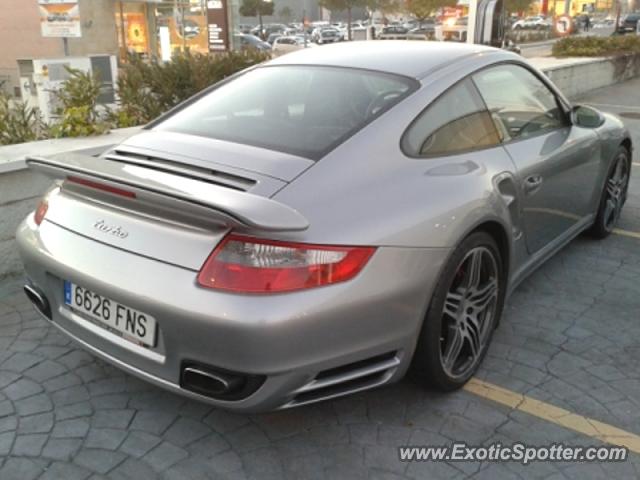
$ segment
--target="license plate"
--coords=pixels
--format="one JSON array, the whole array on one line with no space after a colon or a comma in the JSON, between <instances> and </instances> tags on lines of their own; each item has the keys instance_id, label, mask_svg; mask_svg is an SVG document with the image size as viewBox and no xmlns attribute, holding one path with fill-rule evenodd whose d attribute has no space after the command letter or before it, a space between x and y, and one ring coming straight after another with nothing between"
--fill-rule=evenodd
<instances>
[{"instance_id":1,"label":"license plate","mask_svg":"<svg viewBox=\"0 0 640 480\"><path fill-rule=\"evenodd\" d=\"M64 303L96 321L102 326L117 332L125 339L151 347L155 346L156 330L156 321L152 316L121 304L73 283L64 281Z\"/></svg>"}]
</instances>

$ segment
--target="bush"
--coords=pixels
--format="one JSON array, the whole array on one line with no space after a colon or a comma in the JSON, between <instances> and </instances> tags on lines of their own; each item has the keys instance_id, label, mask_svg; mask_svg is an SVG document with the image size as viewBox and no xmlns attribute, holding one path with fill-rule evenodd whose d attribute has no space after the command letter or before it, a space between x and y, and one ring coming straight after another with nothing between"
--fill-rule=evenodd
<instances>
[{"instance_id":1,"label":"bush","mask_svg":"<svg viewBox=\"0 0 640 480\"><path fill-rule=\"evenodd\" d=\"M233 52L215 55L194 54L188 52L175 55L170 62L164 63L156 61L149 63L132 56L129 63L120 70L118 81L119 109L111 114L111 119L119 128L143 124L148 122L207 87L237 72L268 59L268 55L251 51Z\"/></svg>"},{"instance_id":2,"label":"bush","mask_svg":"<svg viewBox=\"0 0 640 480\"><path fill-rule=\"evenodd\" d=\"M0 92L0 145L5 145L28 142L40 139L44 136L46 129L38 112L34 109L30 108L23 102L15 102L13 106L9 98L6 94Z\"/></svg>"},{"instance_id":3,"label":"bush","mask_svg":"<svg viewBox=\"0 0 640 480\"><path fill-rule=\"evenodd\" d=\"M96 73L89 73L67 67L70 76L54 94L61 105L57 113L62 117L51 128L51 135L56 138L63 137L72 137L98 135L107 132L110 126L101 119L98 109L98 99L103 85Z\"/></svg>"},{"instance_id":4,"label":"bush","mask_svg":"<svg viewBox=\"0 0 640 480\"><path fill-rule=\"evenodd\" d=\"M606 56L623 54L640 53L640 36L632 35L626 35L622 36L598 37L595 36L579 37L572 37L564 38L555 43L552 50L552 54L556 57L587 57Z\"/></svg>"},{"instance_id":5,"label":"bush","mask_svg":"<svg viewBox=\"0 0 640 480\"><path fill-rule=\"evenodd\" d=\"M48 135L56 138L98 135L106 132L111 126L121 128L140 125L148 122L207 87L237 72L268 59L269 54L247 51L215 55L193 54L188 52L175 55L171 61L166 63L154 62L148 63L132 56L129 63L121 68L118 82L119 109L107 110L97 104L103 85L96 75L73 69L67 69L70 76L54 94L60 104L58 121L49 127L43 123L37 110L29 108L22 102L16 102L13 106L7 96L0 94L0 145L26 142L44 138Z\"/></svg>"}]
</instances>

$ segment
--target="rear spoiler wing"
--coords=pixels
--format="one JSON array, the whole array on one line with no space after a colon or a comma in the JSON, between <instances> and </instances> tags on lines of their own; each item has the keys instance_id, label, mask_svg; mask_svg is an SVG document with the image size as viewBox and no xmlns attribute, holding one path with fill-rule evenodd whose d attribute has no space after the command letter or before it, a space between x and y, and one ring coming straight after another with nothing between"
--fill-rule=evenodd
<instances>
[{"instance_id":1,"label":"rear spoiler wing","mask_svg":"<svg viewBox=\"0 0 640 480\"><path fill-rule=\"evenodd\" d=\"M231 227L241 227L267 231L302 231L309 227L308 221L297 210L271 199L209 183L204 181L138 165L124 163L77 153L65 153L46 157L33 156L25 159L29 168L54 179L65 179L71 176L103 184L110 187L131 190L138 198L169 204L174 208L179 204L185 207L193 206L207 209L209 215Z\"/></svg>"}]
</instances>

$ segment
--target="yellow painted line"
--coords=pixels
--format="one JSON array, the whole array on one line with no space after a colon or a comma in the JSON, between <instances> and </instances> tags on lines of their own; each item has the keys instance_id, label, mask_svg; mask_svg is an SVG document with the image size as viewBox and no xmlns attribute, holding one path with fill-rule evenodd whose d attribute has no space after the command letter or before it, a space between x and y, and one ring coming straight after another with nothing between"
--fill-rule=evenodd
<instances>
[{"instance_id":1,"label":"yellow painted line","mask_svg":"<svg viewBox=\"0 0 640 480\"><path fill-rule=\"evenodd\" d=\"M524 412L546 421L577 432L609 444L626 447L632 452L640 453L640 436L593 419L576 414L564 409L503 388L473 377L465 386L464 389L478 396L506 406L512 409Z\"/></svg>"},{"instance_id":2,"label":"yellow painted line","mask_svg":"<svg viewBox=\"0 0 640 480\"><path fill-rule=\"evenodd\" d=\"M547 208L530 207L528 208L523 208L523 211L529 213L538 213L547 214L560 217L566 218L571 220L578 221L582 218L578 215L560 210Z\"/></svg>"},{"instance_id":3,"label":"yellow painted line","mask_svg":"<svg viewBox=\"0 0 640 480\"><path fill-rule=\"evenodd\" d=\"M640 239L640 233L619 229L614 229L612 233L623 236L626 236L631 238Z\"/></svg>"}]
</instances>

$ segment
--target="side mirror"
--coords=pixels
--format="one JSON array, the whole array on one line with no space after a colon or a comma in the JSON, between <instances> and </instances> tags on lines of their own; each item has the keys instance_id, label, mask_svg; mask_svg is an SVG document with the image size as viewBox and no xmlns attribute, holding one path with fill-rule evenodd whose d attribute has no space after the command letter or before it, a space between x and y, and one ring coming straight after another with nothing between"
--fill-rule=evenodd
<instances>
[{"instance_id":1,"label":"side mirror","mask_svg":"<svg viewBox=\"0 0 640 480\"><path fill-rule=\"evenodd\" d=\"M581 105L577 105L572 108L571 113L571 120L572 124L583 128L597 128L603 125L605 121L605 118L602 113L592 107Z\"/></svg>"}]
</instances>

